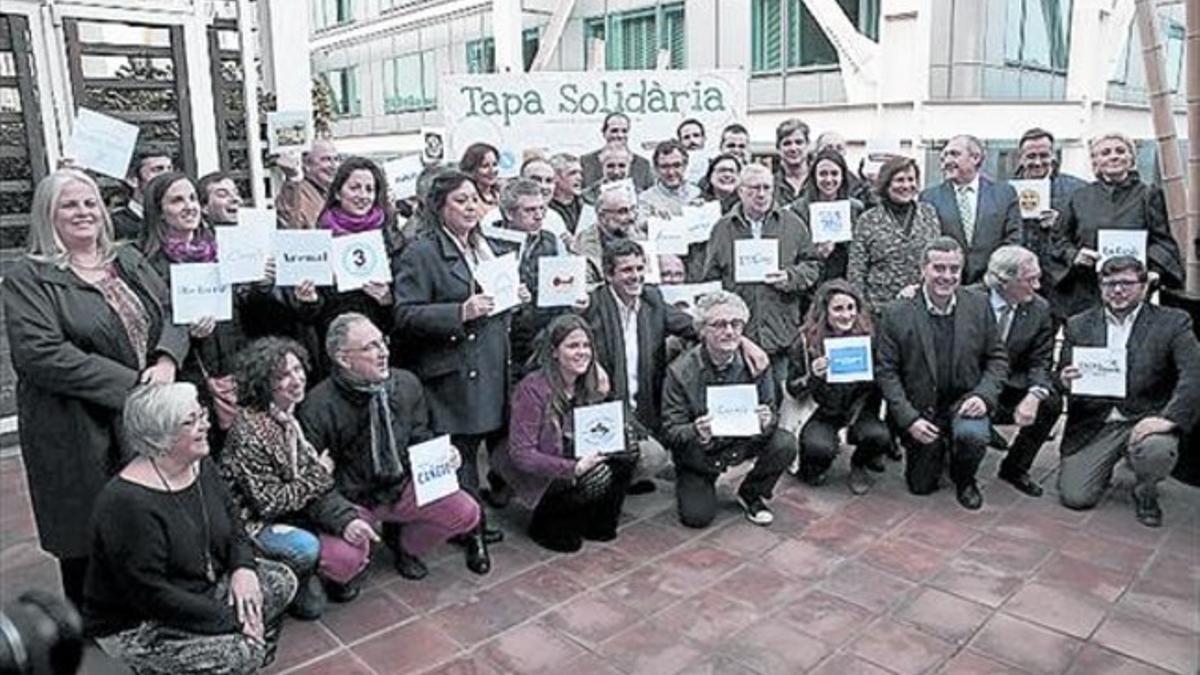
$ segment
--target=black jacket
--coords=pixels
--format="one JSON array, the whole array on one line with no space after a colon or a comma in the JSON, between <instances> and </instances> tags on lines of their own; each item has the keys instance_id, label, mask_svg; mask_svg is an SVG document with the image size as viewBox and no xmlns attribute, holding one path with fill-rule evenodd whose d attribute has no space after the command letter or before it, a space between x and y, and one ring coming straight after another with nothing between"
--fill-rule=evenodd
<instances>
[{"instance_id":1,"label":"black jacket","mask_svg":"<svg viewBox=\"0 0 1200 675\"><path fill-rule=\"evenodd\" d=\"M811 361L803 335L797 337L788 354L788 374L786 389L797 400L806 394L810 394L817 407L812 416L840 427L850 426L863 412L878 417L882 398L877 382L830 383L824 378L816 377L811 374Z\"/></svg>"},{"instance_id":2,"label":"black jacket","mask_svg":"<svg viewBox=\"0 0 1200 675\"><path fill-rule=\"evenodd\" d=\"M1004 344L1008 357L1009 368L1005 386L1025 391L1032 387L1040 387L1053 392L1055 387L1052 375L1056 329L1048 302L1040 296L1035 296L1031 301L1018 306L1011 320L1008 337ZM991 312L989 288L981 284L965 290L982 295ZM996 321L995 313L991 311L992 319Z\"/></svg>"}]
</instances>

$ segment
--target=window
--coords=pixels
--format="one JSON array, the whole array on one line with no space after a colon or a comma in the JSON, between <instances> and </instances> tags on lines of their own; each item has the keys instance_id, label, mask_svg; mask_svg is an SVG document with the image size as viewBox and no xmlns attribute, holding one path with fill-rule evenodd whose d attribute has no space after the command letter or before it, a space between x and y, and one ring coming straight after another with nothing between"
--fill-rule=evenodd
<instances>
[{"instance_id":1,"label":"window","mask_svg":"<svg viewBox=\"0 0 1200 675\"><path fill-rule=\"evenodd\" d=\"M592 44L595 39L605 39L605 68L610 70L656 69L658 51L669 50L669 68L678 69L686 68L686 46L684 34L684 8L682 2L587 19L585 23L585 62L590 65Z\"/></svg>"},{"instance_id":2,"label":"window","mask_svg":"<svg viewBox=\"0 0 1200 675\"><path fill-rule=\"evenodd\" d=\"M466 42L467 71L471 74L492 73L496 72L494 37L487 37ZM540 41L538 27L527 29L522 32L522 45L523 67L524 71L528 72L540 46Z\"/></svg>"},{"instance_id":3,"label":"window","mask_svg":"<svg viewBox=\"0 0 1200 675\"><path fill-rule=\"evenodd\" d=\"M436 91L437 83L435 66L436 60L432 51L410 53L384 61L383 72L384 112L390 114L433 109L437 106Z\"/></svg>"},{"instance_id":4,"label":"window","mask_svg":"<svg viewBox=\"0 0 1200 675\"><path fill-rule=\"evenodd\" d=\"M344 24L353 21L353 9L352 0L310 0L312 24L315 29L319 30Z\"/></svg>"},{"instance_id":5,"label":"window","mask_svg":"<svg viewBox=\"0 0 1200 675\"><path fill-rule=\"evenodd\" d=\"M1184 26L1174 21L1170 21L1164 26L1165 44L1165 63L1166 85L1172 93L1180 91L1180 80L1183 69L1185 31Z\"/></svg>"},{"instance_id":6,"label":"window","mask_svg":"<svg viewBox=\"0 0 1200 675\"><path fill-rule=\"evenodd\" d=\"M752 0L751 66L754 73L780 72L784 61L784 50L786 46L786 65L788 69L836 66L838 62L837 52L820 25L805 6L802 0ZM874 40L878 40L880 0L837 0L850 22L861 33Z\"/></svg>"},{"instance_id":7,"label":"window","mask_svg":"<svg viewBox=\"0 0 1200 675\"><path fill-rule=\"evenodd\" d=\"M1007 0L1008 6L1005 45L1005 61L1010 64L1065 73L1068 65L1069 49L1069 35L1072 0Z\"/></svg>"},{"instance_id":8,"label":"window","mask_svg":"<svg viewBox=\"0 0 1200 675\"><path fill-rule=\"evenodd\" d=\"M358 76L357 67L351 67L327 71L324 76L333 95L334 113L337 117L361 116L361 101L359 97Z\"/></svg>"}]
</instances>

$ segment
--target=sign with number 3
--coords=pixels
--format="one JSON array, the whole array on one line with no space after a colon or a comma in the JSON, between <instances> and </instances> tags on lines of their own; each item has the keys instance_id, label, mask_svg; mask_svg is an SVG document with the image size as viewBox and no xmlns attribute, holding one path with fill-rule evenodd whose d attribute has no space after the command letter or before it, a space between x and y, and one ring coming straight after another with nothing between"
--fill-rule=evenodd
<instances>
[{"instance_id":1,"label":"sign with number 3","mask_svg":"<svg viewBox=\"0 0 1200 675\"><path fill-rule=\"evenodd\" d=\"M338 292L344 292L360 289L369 282L391 283L389 262L381 231L372 231L336 237L332 241L334 270Z\"/></svg>"}]
</instances>

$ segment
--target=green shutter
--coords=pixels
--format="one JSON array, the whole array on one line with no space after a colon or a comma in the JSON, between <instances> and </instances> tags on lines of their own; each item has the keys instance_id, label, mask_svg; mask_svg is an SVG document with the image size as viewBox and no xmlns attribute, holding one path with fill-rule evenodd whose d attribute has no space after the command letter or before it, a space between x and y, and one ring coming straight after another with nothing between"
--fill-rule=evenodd
<instances>
[{"instance_id":1,"label":"green shutter","mask_svg":"<svg viewBox=\"0 0 1200 675\"><path fill-rule=\"evenodd\" d=\"M753 0L752 9L752 34L751 39L752 59L752 72L770 72L779 71L781 64L780 52L781 46L781 0Z\"/></svg>"},{"instance_id":2,"label":"green shutter","mask_svg":"<svg viewBox=\"0 0 1200 675\"><path fill-rule=\"evenodd\" d=\"M685 20L683 8L679 5L664 10L663 33L660 44L670 52L670 67L674 69L686 69L686 53Z\"/></svg>"}]
</instances>

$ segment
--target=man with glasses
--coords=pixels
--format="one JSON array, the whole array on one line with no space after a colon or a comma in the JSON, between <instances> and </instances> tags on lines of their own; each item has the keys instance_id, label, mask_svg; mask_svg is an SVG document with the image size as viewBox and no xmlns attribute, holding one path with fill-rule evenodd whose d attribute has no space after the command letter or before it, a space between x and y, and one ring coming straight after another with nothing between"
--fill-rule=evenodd
<instances>
[{"instance_id":1,"label":"man with glasses","mask_svg":"<svg viewBox=\"0 0 1200 675\"><path fill-rule=\"evenodd\" d=\"M607 115L602 124L602 133L606 146L580 157L584 188L592 187L601 182L607 172L603 167L604 159L601 155L607 147L614 145L624 148L629 155L627 166L627 175L633 180L637 190L648 189L654 182L650 164L645 158L635 154L628 146L631 123L629 117L623 113L615 112Z\"/></svg>"},{"instance_id":2,"label":"man with glasses","mask_svg":"<svg viewBox=\"0 0 1200 675\"><path fill-rule=\"evenodd\" d=\"M617 184L601 191L596 202L596 223L591 227L581 232L576 241L576 253L587 258L589 284L599 284L604 280L602 261L603 253L612 242L623 239L644 240L645 236L638 224L638 210L635 196L623 185Z\"/></svg>"},{"instance_id":3,"label":"man with glasses","mask_svg":"<svg viewBox=\"0 0 1200 675\"><path fill-rule=\"evenodd\" d=\"M540 156L535 156L526 160L521 167L520 176L537 184L541 190L546 207L541 227L558 238L566 245L570 244L572 240L562 216L556 211L549 208L550 203L555 191L555 182L556 172L548 159Z\"/></svg>"},{"instance_id":4,"label":"man with glasses","mask_svg":"<svg viewBox=\"0 0 1200 675\"><path fill-rule=\"evenodd\" d=\"M663 388L662 414L663 442L670 451L676 471L676 497L680 522L687 527L704 528L714 521L718 508L715 484L721 473L748 460L754 465L737 489L738 501L750 522L762 526L770 525L775 518L767 503L780 476L797 452L796 436L778 427L778 398L770 369L753 367L743 352L743 333L751 316L745 301L731 292L719 291L701 297L697 302L695 324L701 342L684 353L668 367ZM755 389L757 433L729 435L715 433L726 420L713 418L719 413L708 399L716 387L751 384Z\"/></svg>"},{"instance_id":5,"label":"man with glasses","mask_svg":"<svg viewBox=\"0 0 1200 675\"><path fill-rule=\"evenodd\" d=\"M1100 268L1100 289L1103 305L1071 317L1065 327L1059 373L1064 389L1073 390L1085 373L1075 359L1077 348L1104 347L1125 377L1124 391L1111 391L1105 396L1069 393L1068 413L1060 450L1059 492L1062 504L1073 509L1088 509L1098 504L1111 480L1114 467L1124 457L1136 478L1132 490L1137 520L1148 528L1162 525L1163 515L1158 500L1158 484L1170 474L1178 457L1180 436L1194 427L1200 414L1200 349L1189 316L1181 310L1146 303L1147 269L1138 259L1120 255L1106 260ZM1087 368L1090 374L1096 364L1092 362Z\"/></svg>"}]
</instances>

